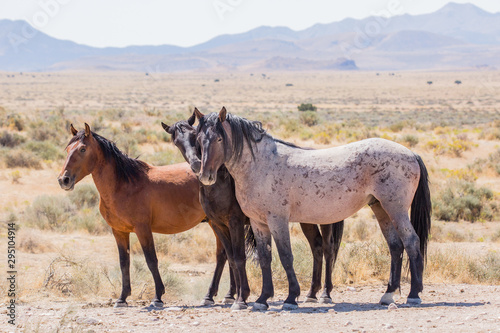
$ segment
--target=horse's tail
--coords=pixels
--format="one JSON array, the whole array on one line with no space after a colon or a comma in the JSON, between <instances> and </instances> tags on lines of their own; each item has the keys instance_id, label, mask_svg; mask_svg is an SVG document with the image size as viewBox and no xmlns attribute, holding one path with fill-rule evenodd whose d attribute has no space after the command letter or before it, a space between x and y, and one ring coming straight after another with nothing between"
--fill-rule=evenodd
<instances>
[{"instance_id":1,"label":"horse's tail","mask_svg":"<svg viewBox=\"0 0 500 333\"><path fill-rule=\"evenodd\" d=\"M338 222L333 224L332 229L333 244L334 254L334 258L335 262L337 258L338 252L339 251L343 235L344 225L344 220Z\"/></svg>"},{"instance_id":2,"label":"horse's tail","mask_svg":"<svg viewBox=\"0 0 500 333\"><path fill-rule=\"evenodd\" d=\"M431 226L431 217L432 207L429 186L428 172L424 163L419 155L415 154L418 163L420 168L420 178L414 198L411 205L411 222L415 231L420 239L420 250L425 262L426 261L427 249L427 243L428 243Z\"/></svg>"},{"instance_id":3,"label":"horse's tail","mask_svg":"<svg viewBox=\"0 0 500 333\"><path fill-rule=\"evenodd\" d=\"M252 229L250 225L249 224L244 226L245 232L246 258L252 257L256 250L256 239Z\"/></svg>"}]
</instances>

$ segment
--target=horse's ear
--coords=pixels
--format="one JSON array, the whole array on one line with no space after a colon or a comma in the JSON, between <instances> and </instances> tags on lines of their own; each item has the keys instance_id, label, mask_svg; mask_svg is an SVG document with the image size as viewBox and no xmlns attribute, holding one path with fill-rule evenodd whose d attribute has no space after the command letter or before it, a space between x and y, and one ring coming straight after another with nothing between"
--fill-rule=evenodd
<instances>
[{"instance_id":1,"label":"horse's ear","mask_svg":"<svg viewBox=\"0 0 500 333\"><path fill-rule=\"evenodd\" d=\"M223 106L219 113L219 119L222 124L225 120L226 120L227 112L226 108Z\"/></svg>"},{"instance_id":2,"label":"horse's ear","mask_svg":"<svg viewBox=\"0 0 500 333\"><path fill-rule=\"evenodd\" d=\"M196 117L196 115L194 111L193 113L187 121L190 126L191 126L195 123Z\"/></svg>"},{"instance_id":3,"label":"horse's ear","mask_svg":"<svg viewBox=\"0 0 500 333\"><path fill-rule=\"evenodd\" d=\"M85 137L89 137L91 134L90 126L86 123L85 124Z\"/></svg>"},{"instance_id":4,"label":"horse's ear","mask_svg":"<svg viewBox=\"0 0 500 333\"><path fill-rule=\"evenodd\" d=\"M78 132L71 123L70 126L70 130L73 136L75 136Z\"/></svg>"},{"instance_id":5,"label":"horse's ear","mask_svg":"<svg viewBox=\"0 0 500 333\"><path fill-rule=\"evenodd\" d=\"M199 120L205 115L203 114L196 108L194 109L194 113L196 117Z\"/></svg>"},{"instance_id":6,"label":"horse's ear","mask_svg":"<svg viewBox=\"0 0 500 333\"><path fill-rule=\"evenodd\" d=\"M171 127L166 124L162 122L161 123L163 128L167 133L172 134L173 134L171 130L172 130Z\"/></svg>"}]
</instances>

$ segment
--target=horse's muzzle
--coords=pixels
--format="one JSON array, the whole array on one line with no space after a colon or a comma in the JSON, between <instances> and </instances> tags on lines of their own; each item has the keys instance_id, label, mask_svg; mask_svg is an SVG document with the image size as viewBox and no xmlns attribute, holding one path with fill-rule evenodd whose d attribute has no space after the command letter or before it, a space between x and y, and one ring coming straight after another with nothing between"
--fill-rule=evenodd
<instances>
[{"instance_id":1,"label":"horse's muzzle","mask_svg":"<svg viewBox=\"0 0 500 333\"><path fill-rule=\"evenodd\" d=\"M212 173L208 173L208 175L206 175L200 174L199 179L199 180L203 185L208 186L215 184L216 180L216 178L214 174Z\"/></svg>"},{"instance_id":2,"label":"horse's muzzle","mask_svg":"<svg viewBox=\"0 0 500 333\"><path fill-rule=\"evenodd\" d=\"M65 171L65 173L64 174L58 177L58 181L61 188L67 191L69 191L73 190L75 183L75 178L73 177L68 176Z\"/></svg>"}]
</instances>

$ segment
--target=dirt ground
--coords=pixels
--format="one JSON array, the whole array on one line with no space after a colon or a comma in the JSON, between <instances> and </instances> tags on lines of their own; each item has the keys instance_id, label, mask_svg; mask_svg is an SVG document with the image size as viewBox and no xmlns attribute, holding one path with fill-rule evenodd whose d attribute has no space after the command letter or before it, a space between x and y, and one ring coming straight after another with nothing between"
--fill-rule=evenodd
<instances>
[{"instance_id":1,"label":"dirt ground","mask_svg":"<svg viewBox=\"0 0 500 333\"><path fill-rule=\"evenodd\" d=\"M333 292L334 304L301 304L298 310L281 311L284 295L277 296L270 304L270 310L265 312L255 312L250 309L236 312L231 310L229 305L218 304L211 307L199 307L197 301L189 302L178 301L166 303L164 308L150 308L145 301L129 303L129 308L114 309L110 302L81 303L40 301L32 304L21 304L18 309L18 327L14 328L4 327L1 332L29 331L48 332L197 332L241 332L245 331L264 332L271 330L278 330L304 332L318 331L353 332L404 331L500 332L500 286L430 284L425 286L425 290L422 295L423 303L418 306L406 306L404 296L396 301L397 308L377 305L384 289L382 285L341 287ZM410 285L403 285L402 292L407 293Z\"/></svg>"}]
</instances>

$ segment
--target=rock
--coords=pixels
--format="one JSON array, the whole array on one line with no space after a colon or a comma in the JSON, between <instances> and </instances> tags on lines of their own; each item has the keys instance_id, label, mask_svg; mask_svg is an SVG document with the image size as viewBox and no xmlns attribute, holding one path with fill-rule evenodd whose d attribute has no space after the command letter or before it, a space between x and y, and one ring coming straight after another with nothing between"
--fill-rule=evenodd
<instances>
[{"instance_id":1,"label":"rock","mask_svg":"<svg viewBox=\"0 0 500 333\"><path fill-rule=\"evenodd\" d=\"M78 317L77 322L81 324L92 325L96 325L100 324L100 321L94 318L79 318Z\"/></svg>"},{"instance_id":2,"label":"rock","mask_svg":"<svg viewBox=\"0 0 500 333\"><path fill-rule=\"evenodd\" d=\"M398 307L395 303L391 303L388 307L388 310L397 310L398 308Z\"/></svg>"},{"instance_id":3,"label":"rock","mask_svg":"<svg viewBox=\"0 0 500 333\"><path fill-rule=\"evenodd\" d=\"M345 326L349 326L354 324L350 321L348 321L343 325Z\"/></svg>"},{"instance_id":4,"label":"rock","mask_svg":"<svg viewBox=\"0 0 500 333\"><path fill-rule=\"evenodd\" d=\"M394 327L394 326L389 324L389 325L386 326L387 329L393 329Z\"/></svg>"},{"instance_id":5,"label":"rock","mask_svg":"<svg viewBox=\"0 0 500 333\"><path fill-rule=\"evenodd\" d=\"M164 309L166 311L182 311L182 308L180 307L169 307Z\"/></svg>"},{"instance_id":6,"label":"rock","mask_svg":"<svg viewBox=\"0 0 500 333\"><path fill-rule=\"evenodd\" d=\"M347 287L347 291L356 291L356 288L354 287Z\"/></svg>"},{"instance_id":7,"label":"rock","mask_svg":"<svg viewBox=\"0 0 500 333\"><path fill-rule=\"evenodd\" d=\"M199 326L200 324L200 322L196 321L191 324L194 326Z\"/></svg>"}]
</instances>

